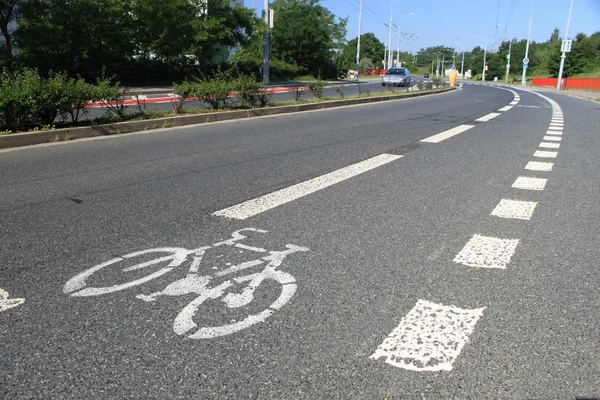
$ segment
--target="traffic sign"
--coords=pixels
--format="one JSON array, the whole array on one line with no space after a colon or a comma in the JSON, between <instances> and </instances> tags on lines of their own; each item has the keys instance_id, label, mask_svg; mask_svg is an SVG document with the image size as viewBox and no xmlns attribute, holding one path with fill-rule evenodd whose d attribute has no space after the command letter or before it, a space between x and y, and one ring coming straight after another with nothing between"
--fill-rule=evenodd
<instances>
[{"instance_id":1,"label":"traffic sign","mask_svg":"<svg viewBox=\"0 0 600 400\"><path fill-rule=\"evenodd\" d=\"M562 43L561 48L561 52L570 52L571 50L572 44L572 40L568 39L569 40L563 40Z\"/></svg>"},{"instance_id":2,"label":"traffic sign","mask_svg":"<svg viewBox=\"0 0 600 400\"><path fill-rule=\"evenodd\" d=\"M528 58L524 58L523 60L523 64L526 65L530 64L529 63L529 59Z\"/></svg>"}]
</instances>

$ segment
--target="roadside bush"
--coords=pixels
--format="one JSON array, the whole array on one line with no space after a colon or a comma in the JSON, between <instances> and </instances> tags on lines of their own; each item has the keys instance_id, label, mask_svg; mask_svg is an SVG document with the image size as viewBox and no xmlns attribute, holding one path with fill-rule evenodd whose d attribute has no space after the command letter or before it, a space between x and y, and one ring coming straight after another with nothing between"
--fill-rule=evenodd
<instances>
[{"instance_id":1,"label":"roadside bush","mask_svg":"<svg viewBox=\"0 0 600 400\"><path fill-rule=\"evenodd\" d=\"M436 88L441 86L442 84L442 79L438 77L434 77L430 80L432 80L432 83Z\"/></svg>"},{"instance_id":2,"label":"roadside bush","mask_svg":"<svg viewBox=\"0 0 600 400\"><path fill-rule=\"evenodd\" d=\"M433 88L433 83L431 82L425 82L424 84L424 88L427 90L432 90Z\"/></svg>"},{"instance_id":3,"label":"roadside bush","mask_svg":"<svg viewBox=\"0 0 600 400\"><path fill-rule=\"evenodd\" d=\"M75 125L81 117L86 115L89 111L86 106L89 102L93 102L101 100L100 93L97 86L87 83L83 78L65 80L65 102L62 103L59 112L62 117L70 116L71 122Z\"/></svg>"},{"instance_id":4,"label":"roadside bush","mask_svg":"<svg viewBox=\"0 0 600 400\"><path fill-rule=\"evenodd\" d=\"M185 99L191 96L192 90L192 85L189 81L185 81L180 84L173 83L174 93L177 97L174 97L170 100L176 114L180 114L184 112L185 104Z\"/></svg>"},{"instance_id":5,"label":"roadside bush","mask_svg":"<svg viewBox=\"0 0 600 400\"><path fill-rule=\"evenodd\" d=\"M96 94L103 106L107 109L107 113L113 113L118 117L122 117L125 115L126 109L124 102L129 93L128 89L120 86L120 82L116 82L113 86L108 78L97 79L96 90Z\"/></svg>"},{"instance_id":6,"label":"roadside bush","mask_svg":"<svg viewBox=\"0 0 600 400\"><path fill-rule=\"evenodd\" d=\"M319 77L314 81L309 82L308 81L307 86L309 90L314 97L318 99L322 99L323 97L323 90L325 86L326 82L324 81Z\"/></svg>"},{"instance_id":7,"label":"roadside bush","mask_svg":"<svg viewBox=\"0 0 600 400\"><path fill-rule=\"evenodd\" d=\"M243 107L251 108L256 107L259 103L259 93L263 88L263 84L256 81L254 77L246 75L240 75L235 82L236 91L239 92L237 96L240 102Z\"/></svg>"},{"instance_id":8,"label":"roadside bush","mask_svg":"<svg viewBox=\"0 0 600 400\"><path fill-rule=\"evenodd\" d=\"M204 77L191 82L186 82L186 87L191 97L198 97L199 100L208 103L213 110L227 107L228 100L236 85L229 72L225 72L218 70L210 77Z\"/></svg>"},{"instance_id":9,"label":"roadside bush","mask_svg":"<svg viewBox=\"0 0 600 400\"><path fill-rule=\"evenodd\" d=\"M419 90L423 90L425 86L424 82L420 81L416 84L416 85Z\"/></svg>"}]
</instances>

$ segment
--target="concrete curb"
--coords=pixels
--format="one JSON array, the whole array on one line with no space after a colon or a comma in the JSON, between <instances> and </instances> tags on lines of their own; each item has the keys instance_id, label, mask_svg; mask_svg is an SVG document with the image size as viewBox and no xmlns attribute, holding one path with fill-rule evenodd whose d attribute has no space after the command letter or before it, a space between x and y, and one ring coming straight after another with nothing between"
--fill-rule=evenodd
<instances>
[{"instance_id":1,"label":"concrete curb","mask_svg":"<svg viewBox=\"0 0 600 400\"><path fill-rule=\"evenodd\" d=\"M214 122L290 113L326 109L344 106L404 99L447 92L456 88L446 88L440 90L363 98L327 101L316 103L305 103L286 106L281 106L251 109L178 116L156 119L125 122L94 126L76 127L37 132L14 133L0 136L0 149L18 147L39 144L56 140L67 140L112 135L179 126L191 125Z\"/></svg>"}]
</instances>

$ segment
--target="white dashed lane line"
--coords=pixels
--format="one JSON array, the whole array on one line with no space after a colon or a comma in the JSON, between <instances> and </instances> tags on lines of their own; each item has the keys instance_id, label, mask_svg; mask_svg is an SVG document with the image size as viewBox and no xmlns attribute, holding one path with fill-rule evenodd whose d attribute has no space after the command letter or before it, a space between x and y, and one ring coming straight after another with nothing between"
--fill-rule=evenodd
<instances>
[{"instance_id":1,"label":"white dashed lane line","mask_svg":"<svg viewBox=\"0 0 600 400\"><path fill-rule=\"evenodd\" d=\"M492 268L505 269L512 257L519 242L519 239L503 239L479 235L475 234L464 247L456 256L453 261L460 264L473 267L486 268Z\"/></svg>"},{"instance_id":2,"label":"white dashed lane line","mask_svg":"<svg viewBox=\"0 0 600 400\"><path fill-rule=\"evenodd\" d=\"M547 162L539 162L531 161L526 165L525 169L535 171L549 172L552 171L553 165L553 163Z\"/></svg>"},{"instance_id":3,"label":"white dashed lane line","mask_svg":"<svg viewBox=\"0 0 600 400\"><path fill-rule=\"evenodd\" d=\"M544 136L543 140L548 141L555 141L559 142L563 139L559 136Z\"/></svg>"},{"instance_id":4,"label":"white dashed lane line","mask_svg":"<svg viewBox=\"0 0 600 400\"><path fill-rule=\"evenodd\" d=\"M502 218L513 219L530 220L532 216L534 210L538 202L521 201L515 200L502 199L490 215L495 216Z\"/></svg>"},{"instance_id":5,"label":"white dashed lane line","mask_svg":"<svg viewBox=\"0 0 600 400\"><path fill-rule=\"evenodd\" d=\"M385 362L396 367L416 371L451 371L454 363L473 331L485 308L466 309L438 304L420 299L407 315L403 318L399 324L381 344L370 358L375 359L385 358Z\"/></svg>"},{"instance_id":6,"label":"white dashed lane line","mask_svg":"<svg viewBox=\"0 0 600 400\"><path fill-rule=\"evenodd\" d=\"M556 149L560 148L560 144L558 143L553 143L543 142L538 146L541 148L545 148Z\"/></svg>"},{"instance_id":7,"label":"white dashed lane line","mask_svg":"<svg viewBox=\"0 0 600 400\"><path fill-rule=\"evenodd\" d=\"M489 121L494 118L495 118L500 115L500 113L494 112L493 112L474 120L477 122L485 122Z\"/></svg>"},{"instance_id":8,"label":"white dashed lane line","mask_svg":"<svg viewBox=\"0 0 600 400\"><path fill-rule=\"evenodd\" d=\"M556 158L557 156L557 152L545 151L541 151L539 150L534 153L534 157L545 158Z\"/></svg>"},{"instance_id":9,"label":"white dashed lane line","mask_svg":"<svg viewBox=\"0 0 600 400\"><path fill-rule=\"evenodd\" d=\"M438 143L449 138L459 134L468 130L474 127L473 125L461 125L456 127L437 134L427 138L421 140L421 142L430 143Z\"/></svg>"},{"instance_id":10,"label":"white dashed lane line","mask_svg":"<svg viewBox=\"0 0 600 400\"><path fill-rule=\"evenodd\" d=\"M543 178L523 177L518 177L511 187L526 190L544 190L547 180Z\"/></svg>"}]
</instances>

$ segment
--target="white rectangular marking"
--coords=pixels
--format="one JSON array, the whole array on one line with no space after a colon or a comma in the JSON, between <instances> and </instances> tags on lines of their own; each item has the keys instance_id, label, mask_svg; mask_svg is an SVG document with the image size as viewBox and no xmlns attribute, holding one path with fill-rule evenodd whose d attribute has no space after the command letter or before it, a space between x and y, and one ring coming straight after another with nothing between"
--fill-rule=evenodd
<instances>
[{"instance_id":1,"label":"white rectangular marking","mask_svg":"<svg viewBox=\"0 0 600 400\"><path fill-rule=\"evenodd\" d=\"M545 151L541 151L539 150L534 153L534 157L547 158L556 158L556 157L558 153L557 152Z\"/></svg>"},{"instance_id":2,"label":"white rectangular marking","mask_svg":"<svg viewBox=\"0 0 600 400\"><path fill-rule=\"evenodd\" d=\"M518 177L511 187L526 190L544 190L547 180L547 179L542 178L522 177Z\"/></svg>"},{"instance_id":3,"label":"white rectangular marking","mask_svg":"<svg viewBox=\"0 0 600 400\"><path fill-rule=\"evenodd\" d=\"M486 115L479 118L474 121L478 122L486 122L500 115L500 113L494 112L491 113Z\"/></svg>"},{"instance_id":4,"label":"white rectangular marking","mask_svg":"<svg viewBox=\"0 0 600 400\"><path fill-rule=\"evenodd\" d=\"M500 202L492 212L491 215L496 216L502 218L515 219L530 220L537 203L535 202L522 201L502 199Z\"/></svg>"},{"instance_id":5,"label":"white rectangular marking","mask_svg":"<svg viewBox=\"0 0 600 400\"><path fill-rule=\"evenodd\" d=\"M549 148L556 149L560 148L560 144L559 143L555 143L541 142L539 146L541 148Z\"/></svg>"},{"instance_id":6,"label":"white rectangular marking","mask_svg":"<svg viewBox=\"0 0 600 400\"><path fill-rule=\"evenodd\" d=\"M421 142L432 143L437 143L466 131L474 127L473 125L461 125L456 127L437 134L427 138L421 140Z\"/></svg>"},{"instance_id":7,"label":"white rectangular marking","mask_svg":"<svg viewBox=\"0 0 600 400\"><path fill-rule=\"evenodd\" d=\"M530 170L547 172L552 171L553 163L547 162L539 162L531 161L526 165L525 169Z\"/></svg>"},{"instance_id":8,"label":"white rectangular marking","mask_svg":"<svg viewBox=\"0 0 600 400\"><path fill-rule=\"evenodd\" d=\"M559 142L563 139L559 136L544 136L543 140L550 141L555 141Z\"/></svg>"},{"instance_id":9,"label":"white rectangular marking","mask_svg":"<svg viewBox=\"0 0 600 400\"><path fill-rule=\"evenodd\" d=\"M547 130L546 135L562 135L562 131L548 131Z\"/></svg>"},{"instance_id":10,"label":"white rectangular marking","mask_svg":"<svg viewBox=\"0 0 600 400\"><path fill-rule=\"evenodd\" d=\"M511 106L514 106L518 104L518 101L512 101L508 104Z\"/></svg>"},{"instance_id":11,"label":"white rectangular marking","mask_svg":"<svg viewBox=\"0 0 600 400\"><path fill-rule=\"evenodd\" d=\"M475 234L464 247L456 256L453 261L468 266L486 268L494 268L505 269L515 251L516 247L519 243L519 239L502 239L491 237L482 236Z\"/></svg>"},{"instance_id":12,"label":"white rectangular marking","mask_svg":"<svg viewBox=\"0 0 600 400\"><path fill-rule=\"evenodd\" d=\"M374 359L385 358L386 363L399 368L416 371L451 371L454 363L465 344L469 342L469 337L472 333L485 308L466 309L438 304L420 299L407 315L403 318L399 324L381 344L370 358Z\"/></svg>"},{"instance_id":13,"label":"white rectangular marking","mask_svg":"<svg viewBox=\"0 0 600 400\"><path fill-rule=\"evenodd\" d=\"M377 156L335 171L283 189L268 194L213 213L212 215L243 220L263 212L333 185L340 182L403 157L400 155L382 154Z\"/></svg>"},{"instance_id":14,"label":"white rectangular marking","mask_svg":"<svg viewBox=\"0 0 600 400\"><path fill-rule=\"evenodd\" d=\"M512 106L509 105L505 106L497 110L497 111L502 112L508 111L514 107Z\"/></svg>"},{"instance_id":15,"label":"white rectangular marking","mask_svg":"<svg viewBox=\"0 0 600 400\"><path fill-rule=\"evenodd\" d=\"M562 131L563 129L563 127L554 126L550 126L549 125L548 130L553 131Z\"/></svg>"}]
</instances>

